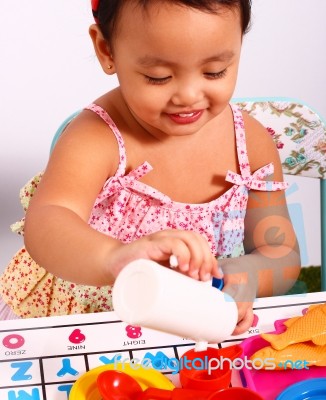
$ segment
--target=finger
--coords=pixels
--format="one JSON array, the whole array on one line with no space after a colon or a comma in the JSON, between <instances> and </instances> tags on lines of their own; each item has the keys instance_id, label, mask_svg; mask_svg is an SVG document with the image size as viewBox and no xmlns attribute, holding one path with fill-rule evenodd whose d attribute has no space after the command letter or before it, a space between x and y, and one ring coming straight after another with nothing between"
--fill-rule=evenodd
<instances>
[{"instance_id":1,"label":"finger","mask_svg":"<svg viewBox=\"0 0 326 400\"><path fill-rule=\"evenodd\" d=\"M177 266L180 271L196 279L199 279L199 271L203 258L202 242L198 234L188 231L171 230L164 233L169 236L164 238L165 250L174 256L170 260L170 265L172 260L173 267Z\"/></svg>"},{"instance_id":2,"label":"finger","mask_svg":"<svg viewBox=\"0 0 326 400\"><path fill-rule=\"evenodd\" d=\"M211 280L213 276L217 277L218 275L219 279L223 279L222 278L221 274L219 274L217 259L212 255L211 254L207 262L204 261L202 265L201 266L199 274L200 280L205 281Z\"/></svg>"},{"instance_id":3,"label":"finger","mask_svg":"<svg viewBox=\"0 0 326 400\"><path fill-rule=\"evenodd\" d=\"M151 243L157 241L157 245L159 250L159 256L153 258L157 261L161 261L163 259L170 262L170 266L177 267L182 272L195 279L199 279L206 280L211 279L213 273L218 275L217 264L216 260L212 255L207 241L199 233L188 231L170 230L168 231L162 231L155 234L149 239Z\"/></svg>"},{"instance_id":4,"label":"finger","mask_svg":"<svg viewBox=\"0 0 326 400\"><path fill-rule=\"evenodd\" d=\"M232 334L232 336L240 335L241 334L245 332L250 328L250 324L246 324L248 323L244 320L243 320L237 324Z\"/></svg>"},{"instance_id":5,"label":"finger","mask_svg":"<svg viewBox=\"0 0 326 400\"><path fill-rule=\"evenodd\" d=\"M211 279L212 275L212 271L216 265L216 261L213 257L209 246L207 241L200 234L193 232L189 232L189 242L187 242L188 246L189 246L190 256L189 275L196 279L207 280Z\"/></svg>"},{"instance_id":6,"label":"finger","mask_svg":"<svg viewBox=\"0 0 326 400\"><path fill-rule=\"evenodd\" d=\"M175 233L176 232L171 231L168 236L161 236L159 244L160 248L164 253L167 260L169 260L170 267L177 268L184 273L189 271L189 266L191 255L189 247L187 242L181 237Z\"/></svg>"},{"instance_id":7,"label":"finger","mask_svg":"<svg viewBox=\"0 0 326 400\"><path fill-rule=\"evenodd\" d=\"M201 246L201 243L199 239L197 234L193 232L183 232L182 237L186 244L188 248L190 254L188 274L191 277L195 279L199 279L199 273L200 265L202 261L202 257L203 253Z\"/></svg>"},{"instance_id":8,"label":"finger","mask_svg":"<svg viewBox=\"0 0 326 400\"><path fill-rule=\"evenodd\" d=\"M212 276L218 279L222 279L224 278L224 274L220 266L219 267L218 259L213 255L212 255L214 263L212 271Z\"/></svg>"},{"instance_id":9,"label":"finger","mask_svg":"<svg viewBox=\"0 0 326 400\"><path fill-rule=\"evenodd\" d=\"M233 333L231 334L234 335L238 335L243 333L249 329L252 326L254 318L253 309L252 311L251 305L250 307L246 309L243 315L243 317L240 317L236 327L235 328ZM239 311L239 314L241 314L241 311Z\"/></svg>"}]
</instances>

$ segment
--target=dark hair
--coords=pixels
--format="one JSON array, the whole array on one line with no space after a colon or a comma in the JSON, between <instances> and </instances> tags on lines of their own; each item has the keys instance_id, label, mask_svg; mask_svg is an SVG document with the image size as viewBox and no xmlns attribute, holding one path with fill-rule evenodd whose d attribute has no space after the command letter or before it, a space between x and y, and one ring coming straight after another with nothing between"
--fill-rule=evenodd
<instances>
[{"instance_id":1,"label":"dark hair","mask_svg":"<svg viewBox=\"0 0 326 400\"><path fill-rule=\"evenodd\" d=\"M236 8L240 10L242 30L244 35L249 30L251 17L251 0L164 0L165 2L169 1L173 3L190 7L208 12L216 12L216 6L226 7L231 9ZM99 0L98 9L93 11L93 13L104 37L110 42L114 34L116 25L120 11L125 2L131 0ZM149 4L151 0L135 0L139 5L145 7Z\"/></svg>"}]
</instances>

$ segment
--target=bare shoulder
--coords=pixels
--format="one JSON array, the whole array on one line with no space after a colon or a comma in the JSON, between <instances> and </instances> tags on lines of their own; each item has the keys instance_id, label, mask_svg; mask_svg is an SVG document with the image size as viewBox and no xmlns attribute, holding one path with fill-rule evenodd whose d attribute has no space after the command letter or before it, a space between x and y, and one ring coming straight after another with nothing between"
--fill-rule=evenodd
<instances>
[{"instance_id":1,"label":"bare shoulder","mask_svg":"<svg viewBox=\"0 0 326 400\"><path fill-rule=\"evenodd\" d=\"M65 129L54 148L36 194L32 200L35 207L46 204L59 205L71 209L86 221L89 217L90 211L98 194L109 177L116 173L119 162L119 150L117 141L108 124L92 111L84 110L73 119Z\"/></svg>"},{"instance_id":2,"label":"bare shoulder","mask_svg":"<svg viewBox=\"0 0 326 400\"><path fill-rule=\"evenodd\" d=\"M280 161L279 152L271 136L265 127L257 120L244 111L243 116L246 135L246 141L249 161L252 172L271 162L274 164L274 178L278 179L282 179L282 170Z\"/></svg>"},{"instance_id":3,"label":"bare shoulder","mask_svg":"<svg viewBox=\"0 0 326 400\"><path fill-rule=\"evenodd\" d=\"M83 110L80 114L75 117L67 126L58 141L54 149L54 157L64 158L67 163L69 157L76 165L83 164L88 164L88 168L98 165L107 170L105 174L109 175L114 173L119 162L119 155L118 144L115 136L106 122L94 112L89 110Z\"/></svg>"},{"instance_id":4,"label":"bare shoulder","mask_svg":"<svg viewBox=\"0 0 326 400\"><path fill-rule=\"evenodd\" d=\"M94 150L102 149L98 155L105 154L103 146L109 151L112 147L114 152L118 147L116 138L108 124L98 115L93 111L85 109L70 122L67 126L58 142L58 145L61 141L64 145L71 144L79 148L77 149L82 151L84 147L87 152Z\"/></svg>"}]
</instances>

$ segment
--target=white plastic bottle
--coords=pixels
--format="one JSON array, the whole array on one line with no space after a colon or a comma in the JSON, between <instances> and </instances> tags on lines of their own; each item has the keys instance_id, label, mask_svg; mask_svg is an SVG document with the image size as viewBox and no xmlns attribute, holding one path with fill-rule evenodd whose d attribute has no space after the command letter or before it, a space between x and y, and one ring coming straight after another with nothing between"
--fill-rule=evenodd
<instances>
[{"instance_id":1,"label":"white plastic bottle","mask_svg":"<svg viewBox=\"0 0 326 400\"><path fill-rule=\"evenodd\" d=\"M227 294L205 282L198 281L169 268L162 266L152 260L139 259L128 264L120 273L115 282L112 293L114 310L123 321L133 325L145 327L165 332L197 342L197 350L204 350L208 343L220 343L231 335L237 323L238 312L236 302Z\"/></svg>"}]
</instances>

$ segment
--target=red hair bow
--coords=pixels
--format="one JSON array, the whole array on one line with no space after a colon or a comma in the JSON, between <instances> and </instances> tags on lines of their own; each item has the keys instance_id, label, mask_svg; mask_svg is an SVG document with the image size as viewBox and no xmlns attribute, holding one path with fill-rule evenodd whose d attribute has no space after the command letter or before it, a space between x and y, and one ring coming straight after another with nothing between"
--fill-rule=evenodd
<instances>
[{"instance_id":1,"label":"red hair bow","mask_svg":"<svg viewBox=\"0 0 326 400\"><path fill-rule=\"evenodd\" d=\"M98 23L98 16L97 16L98 14L99 0L91 0L92 11L93 15L94 18L96 23Z\"/></svg>"}]
</instances>

